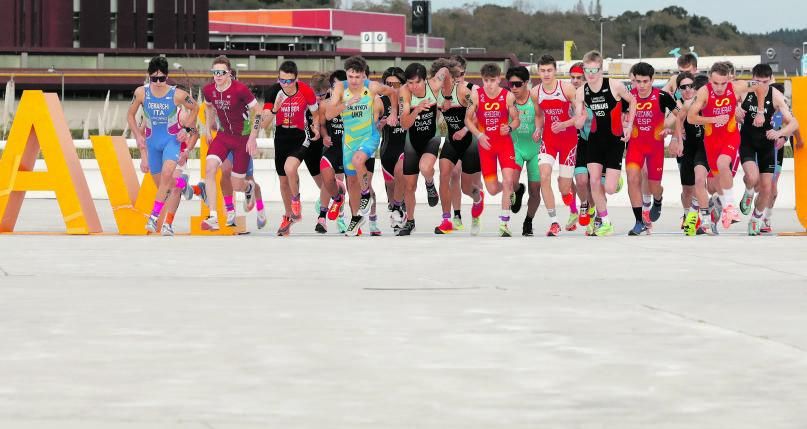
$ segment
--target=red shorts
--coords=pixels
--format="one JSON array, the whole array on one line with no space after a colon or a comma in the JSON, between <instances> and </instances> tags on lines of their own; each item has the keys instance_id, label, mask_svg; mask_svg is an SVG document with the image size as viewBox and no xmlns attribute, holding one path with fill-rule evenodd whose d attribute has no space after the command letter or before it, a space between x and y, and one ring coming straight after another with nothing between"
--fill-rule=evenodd
<instances>
[{"instance_id":1,"label":"red shorts","mask_svg":"<svg viewBox=\"0 0 807 429\"><path fill-rule=\"evenodd\" d=\"M520 171L521 167L516 164L514 146L512 140L507 136L504 138L491 138L489 135L488 141L492 147L489 149L484 149L479 145L479 152L481 172L484 180L489 181L497 180L497 159L499 166L503 169L508 168Z\"/></svg>"},{"instance_id":2,"label":"red shorts","mask_svg":"<svg viewBox=\"0 0 807 429\"><path fill-rule=\"evenodd\" d=\"M722 155L730 157L731 163L732 175L736 174L738 163L738 158L740 142L740 138L739 133L735 133L725 134L713 137L709 136L704 136L704 144L707 161L710 171L709 177L715 177L719 172L717 165L718 158Z\"/></svg>"},{"instance_id":3,"label":"red shorts","mask_svg":"<svg viewBox=\"0 0 807 429\"><path fill-rule=\"evenodd\" d=\"M576 164L576 159L578 138L576 134L571 139L565 136L557 135L552 138L546 139L542 141L539 157L539 164L553 164L557 160L560 166L566 166L574 168Z\"/></svg>"},{"instance_id":4,"label":"red shorts","mask_svg":"<svg viewBox=\"0 0 807 429\"><path fill-rule=\"evenodd\" d=\"M227 159L230 152L233 152L233 166L232 171L234 175L245 176L249 166L249 162L251 158L247 150L247 142L250 136L237 136L226 134L222 132L218 132L215 137L209 145L207 157L215 157L221 162Z\"/></svg>"},{"instance_id":5,"label":"red shorts","mask_svg":"<svg viewBox=\"0 0 807 429\"><path fill-rule=\"evenodd\" d=\"M650 143L638 140L630 140L627 145L626 159L626 169L634 168L641 169L646 163L648 180L655 181L661 181L663 173L664 157L664 149L663 142L654 142Z\"/></svg>"}]
</instances>

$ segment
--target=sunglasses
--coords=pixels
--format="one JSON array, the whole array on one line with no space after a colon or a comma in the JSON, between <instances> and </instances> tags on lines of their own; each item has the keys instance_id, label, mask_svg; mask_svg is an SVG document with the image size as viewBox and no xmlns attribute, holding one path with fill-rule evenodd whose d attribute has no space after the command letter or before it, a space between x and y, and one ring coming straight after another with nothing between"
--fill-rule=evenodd
<instances>
[{"instance_id":1,"label":"sunglasses","mask_svg":"<svg viewBox=\"0 0 807 429\"><path fill-rule=\"evenodd\" d=\"M466 72L462 71L464 72L460 72L459 75L461 77L466 75Z\"/></svg>"},{"instance_id":2,"label":"sunglasses","mask_svg":"<svg viewBox=\"0 0 807 429\"><path fill-rule=\"evenodd\" d=\"M510 86L513 87L518 88L522 87L525 83L524 81L509 81Z\"/></svg>"},{"instance_id":3,"label":"sunglasses","mask_svg":"<svg viewBox=\"0 0 807 429\"><path fill-rule=\"evenodd\" d=\"M279 77L278 82L282 85L289 85L295 82L296 78L288 79L280 79Z\"/></svg>"},{"instance_id":4,"label":"sunglasses","mask_svg":"<svg viewBox=\"0 0 807 429\"><path fill-rule=\"evenodd\" d=\"M215 76L223 76L227 74L228 72L227 70L213 69L209 71Z\"/></svg>"},{"instance_id":5,"label":"sunglasses","mask_svg":"<svg viewBox=\"0 0 807 429\"><path fill-rule=\"evenodd\" d=\"M602 68L596 67L587 67L585 68L584 69L585 73L590 74L594 74L598 73L601 69Z\"/></svg>"},{"instance_id":6,"label":"sunglasses","mask_svg":"<svg viewBox=\"0 0 807 429\"><path fill-rule=\"evenodd\" d=\"M680 85L679 87L681 90L685 90L694 89L694 84L682 84L684 85Z\"/></svg>"},{"instance_id":7,"label":"sunglasses","mask_svg":"<svg viewBox=\"0 0 807 429\"><path fill-rule=\"evenodd\" d=\"M167 80L167 76L165 75L162 75L158 76L150 76L150 81L153 82L164 82Z\"/></svg>"},{"instance_id":8,"label":"sunglasses","mask_svg":"<svg viewBox=\"0 0 807 429\"><path fill-rule=\"evenodd\" d=\"M328 94L328 92L324 92L322 93L316 93L315 95L318 97L326 97Z\"/></svg>"},{"instance_id":9,"label":"sunglasses","mask_svg":"<svg viewBox=\"0 0 807 429\"><path fill-rule=\"evenodd\" d=\"M402 84L399 82L387 81L389 82L385 82L385 85L389 86L393 88L400 88Z\"/></svg>"}]
</instances>

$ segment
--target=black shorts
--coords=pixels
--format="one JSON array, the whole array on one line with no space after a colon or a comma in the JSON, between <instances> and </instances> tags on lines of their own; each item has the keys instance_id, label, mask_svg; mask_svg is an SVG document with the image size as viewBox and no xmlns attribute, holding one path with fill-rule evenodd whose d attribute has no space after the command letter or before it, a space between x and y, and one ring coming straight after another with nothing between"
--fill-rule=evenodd
<instances>
[{"instance_id":1,"label":"black shorts","mask_svg":"<svg viewBox=\"0 0 807 429\"><path fill-rule=\"evenodd\" d=\"M608 134L602 136L598 136L594 134L590 134L587 151L588 163L600 164L605 169L612 169L621 170L624 156L625 144L619 137Z\"/></svg>"},{"instance_id":2,"label":"black shorts","mask_svg":"<svg viewBox=\"0 0 807 429\"><path fill-rule=\"evenodd\" d=\"M708 172L709 168L703 143L701 141L690 144L685 143L683 149L683 155L677 158L680 176L680 179L682 186L695 186L695 166L703 166Z\"/></svg>"},{"instance_id":3,"label":"black shorts","mask_svg":"<svg viewBox=\"0 0 807 429\"><path fill-rule=\"evenodd\" d=\"M406 144L405 139L396 139L382 142L379 152L380 152L380 157L382 168L384 172L385 180L393 180L395 167L398 161L403 154L405 145Z\"/></svg>"},{"instance_id":4,"label":"black shorts","mask_svg":"<svg viewBox=\"0 0 807 429\"><path fill-rule=\"evenodd\" d=\"M454 141L448 138L443 145L439 157L440 160L446 159L455 165L462 160L462 173L467 174L472 174L479 173L481 170L478 146L472 135L469 133L461 141Z\"/></svg>"},{"instance_id":5,"label":"black shorts","mask_svg":"<svg viewBox=\"0 0 807 429\"><path fill-rule=\"evenodd\" d=\"M301 161L305 161L309 151L310 143L304 131L296 128L291 128L277 127L275 130L275 136L274 141L275 151L274 158L276 170L279 176L286 176L285 165L287 158L292 157L296 158ZM317 161L317 174L319 174L319 166Z\"/></svg>"},{"instance_id":6,"label":"black shorts","mask_svg":"<svg viewBox=\"0 0 807 429\"><path fill-rule=\"evenodd\" d=\"M575 168L587 168L588 160L588 141L580 136L578 134L578 142L576 150L576 157Z\"/></svg>"},{"instance_id":7,"label":"black shorts","mask_svg":"<svg viewBox=\"0 0 807 429\"><path fill-rule=\"evenodd\" d=\"M403 171L405 175L416 175L420 173L419 163L422 156L428 153L437 157L440 146L441 138L436 136L424 142L411 142L408 136L407 139L404 150L404 160Z\"/></svg>"},{"instance_id":8,"label":"black shorts","mask_svg":"<svg viewBox=\"0 0 807 429\"><path fill-rule=\"evenodd\" d=\"M741 134L741 142L739 152L741 163L752 162L757 163L760 173L768 173L772 174L775 172L777 163L777 156L774 142L766 138L764 134L755 135L755 134Z\"/></svg>"},{"instance_id":9,"label":"black shorts","mask_svg":"<svg viewBox=\"0 0 807 429\"><path fill-rule=\"evenodd\" d=\"M329 147L325 147L320 141L320 146L322 149L316 153L321 153L321 155L317 157L318 173L325 168L332 168L335 174L343 174L344 172L342 145L340 140L339 142L335 142ZM365 166L369 172L373 173L375 165L375 158L370 158L366 161Z\"/></svg>"}]
</instances>

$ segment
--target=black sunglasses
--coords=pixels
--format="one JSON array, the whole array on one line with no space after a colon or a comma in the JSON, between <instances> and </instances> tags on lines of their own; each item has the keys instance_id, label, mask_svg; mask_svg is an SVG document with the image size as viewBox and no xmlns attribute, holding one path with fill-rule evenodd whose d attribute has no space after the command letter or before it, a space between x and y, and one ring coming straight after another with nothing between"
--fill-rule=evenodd
<instances>
[{"instance_id":1,"label":"black sunglasses","mask_svg":"<svg viewBox=\"0 0 807 429\"><path fill-rule=\"evenodd\" d=\"M679 88L682 90L694 89L694 84L683 84L682 86L681 84Z\"/></svg>"},{"instance_id":2,"label":"black sunglasses","mask_svg":"<svg viewBox=\"0 0 807 429\"><path fill-rule=\"evenodd\" d=\"M397 88L401 87L401 83L400 82L388 81L384 83L386 84L385 85L395 88Z\"/></svg>"},{"instance_id":3,"label":"black sunglasses","mask_svg":"<svg viewBox=\"0 0 807 429\"><path fill-rule=\"evenodd\" d=\"M522 87L525 83L524 81L509 81L510 86L513 87L518 88Z\"/></svg>"},{"instance_id":4,"label":"black sunglasses","mask_svg":"<svg viewBox=\"0 0 807 429\"><path fill-rule=\"evenodd\" d=\"M150 81L153 82L164 82L167 80L167 76L166 75L163 75L159 76L150 76Z\"/></svg>"}]
</instances>

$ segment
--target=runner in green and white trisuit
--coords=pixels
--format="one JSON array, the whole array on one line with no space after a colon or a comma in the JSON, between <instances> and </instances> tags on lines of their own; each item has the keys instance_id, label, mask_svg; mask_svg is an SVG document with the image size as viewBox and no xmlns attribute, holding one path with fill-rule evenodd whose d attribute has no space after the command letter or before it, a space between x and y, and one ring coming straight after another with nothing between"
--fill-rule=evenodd
<instances>
[{"instance_id":1,"label":"runner in green and white trisuit","mask_svg":"<svg viewBox=\"0 0 807 429\"><path fill-rule=\"evenodd\" d=\"M529 71L523 65L509 68L506 74L510 90L515 97L515 105L519 112L520 118L520 126L512 131L511 135L514 143L516 163L521 168L526 163L528 182L527 186L529 197L527 208L527 214L524 221L522 235L527 236L533 236L532 221L540 204L540 173L538 165L538 156L541 143L539 130L542 128L543 118L542 114L536 114L541 110L535 108L538 102L537 96L531 93L528 85L530 81ZM521 203L520 199L512 208L513 212L519 212ZM519 184L517 179L513 185L515 189L523 188L524 184ZM525 192L521 189L521 193Z\"/></svg>"}]
</instances>

